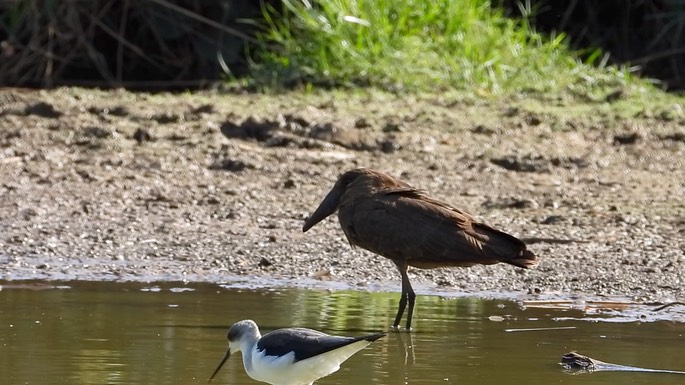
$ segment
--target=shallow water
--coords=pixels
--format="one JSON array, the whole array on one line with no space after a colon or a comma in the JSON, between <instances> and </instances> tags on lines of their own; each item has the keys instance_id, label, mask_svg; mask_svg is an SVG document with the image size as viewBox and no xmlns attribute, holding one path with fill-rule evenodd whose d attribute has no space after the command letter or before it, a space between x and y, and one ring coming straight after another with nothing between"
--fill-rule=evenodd
<instances>
[{"instance_id":1,"label":"shallow water","mask_svg":"<svg viewBox=\"0 0 685 385\"><path fill-rule=\"evenodd\" d=\"M293 289L235 289L208 284L74 283L23 284L15 281L3 286L0 295L0 384L205 384L225 352L227 328L238 319L253 318L264 332L279 327L304 326L335 334L354 335L388 330L396 309L398 293L379 293ZM339 372L320 380L316 384L587 384L684 384L685 376L627 372L607 372L573 375L564 372L558 363L562 354L573 350L604 361L649 368L685 370L685 324L671 321L644 322L653 320L645 309L623 311L582 308L540 304L523 307L516 302L467 298L450 299L433 296L418 296L413 333L394 332L363 350L344 364ZM219 384L257 384L244 373L240 358L232 357L212 383ZM553 330L519 330L540 328L557 328Z\"/></svg>"}]
</instances>

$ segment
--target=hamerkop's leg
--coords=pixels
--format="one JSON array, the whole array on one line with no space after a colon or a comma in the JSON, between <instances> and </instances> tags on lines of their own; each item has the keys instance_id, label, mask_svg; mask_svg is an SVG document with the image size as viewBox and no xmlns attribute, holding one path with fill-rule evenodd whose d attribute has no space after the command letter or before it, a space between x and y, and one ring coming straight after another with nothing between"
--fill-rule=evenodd
<instances>
[{"instance_id":1,"label":"hamerkop's leg","mask_svg":"<svg viewBox=\"0 0 685 385\"><path fill-rule=\"evenodd\" d=\"M406 272L406 267L402 278L403 282L403 287L406 287L406 295L408 302L408 307L406 323L406 329L407 331L411 330L411 326L412 322L416 295L412 287Z\"/></svg>"},{"instance_id":2,"label":"hamerkop's leg","mask_svg":"<svg viewBox=\"0 0 685 385\"><path fill-rule=\"evenodd\" d=\"M409 305L406 326L407 330L411 329L411 324L415 299L415 294L409 280L407 273L407 264L403 261L394 261L402 277L402 292L397 313L393 325L394 328L398 328L400 321L408 303Z\"/></svg>"}]
</instances>

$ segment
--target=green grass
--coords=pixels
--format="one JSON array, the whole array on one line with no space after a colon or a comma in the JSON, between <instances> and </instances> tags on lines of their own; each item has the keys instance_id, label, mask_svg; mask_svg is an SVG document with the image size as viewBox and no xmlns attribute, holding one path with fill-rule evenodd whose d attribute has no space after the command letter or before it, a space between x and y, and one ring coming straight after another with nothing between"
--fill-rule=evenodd
<instances>
[{"instance_id":1,"label":"green grass","mask_svg":"<svg viewBox=\"0 0 685 385\"><path fill-rule=\"evenodd\" d=\"M284 11L265 6L264 11L267 25L259 38L268 45L278 49L259 52L253 75L257 82L268 86L317 85L347 86L356 85L373 86L388 90L434 91L455 90L469 90L481 95L520 93L567 93L593 99L613 90L626 88L647 92L651 87L624 69L600 65L602 54L594 51L586 63L582 63L575 54L568 50L564 35L546 36L536 33L525 20L514 20L491 8L489 0L319 0L311 6L306 0L282 0ZM278 12L286 12L284 17L276 16Z\"/></svg>"}]
</instances>

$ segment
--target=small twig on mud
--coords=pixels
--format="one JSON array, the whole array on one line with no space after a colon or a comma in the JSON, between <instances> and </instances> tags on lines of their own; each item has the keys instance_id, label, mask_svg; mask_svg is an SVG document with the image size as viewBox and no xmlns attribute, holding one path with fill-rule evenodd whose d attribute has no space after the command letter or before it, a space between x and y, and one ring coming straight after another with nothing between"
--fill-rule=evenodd
<instances>
[{"instance_id":1,"label":"small twig on mud","mask_svg":"<svg viewBox=\"0 0 685 385\"><path fill-rule=\"evenodd\" d=\"M685 305L685 303L675 301L677 302L671 302L658 307L653 310L654 311L660 311L672 306L679 305Z\"/></svg>"}]
</instances>

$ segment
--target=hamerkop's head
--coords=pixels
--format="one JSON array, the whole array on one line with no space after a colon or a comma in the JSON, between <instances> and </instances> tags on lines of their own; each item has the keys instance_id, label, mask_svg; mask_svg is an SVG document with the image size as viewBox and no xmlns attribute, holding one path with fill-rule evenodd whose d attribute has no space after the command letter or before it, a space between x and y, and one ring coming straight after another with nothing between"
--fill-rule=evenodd
<instances>
[{"instance_id":1,"label":"hamerkop's head","mask_svg":"<svg viewBox=\"0 0 685 385\"><path fill-rule=\"evenodd\" d=\"M335 212L340 206L343 203L370 196L380 190L396 188L409 188L409 185L391 176L376 170L365 168L358 168L346 172L340 176L331 190L326 196L312 215L306 221L303 226L303 232L305 232L318 223Z\"/></svg>"}]
</instances>

